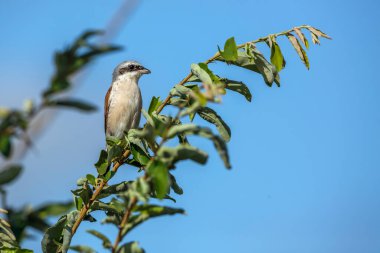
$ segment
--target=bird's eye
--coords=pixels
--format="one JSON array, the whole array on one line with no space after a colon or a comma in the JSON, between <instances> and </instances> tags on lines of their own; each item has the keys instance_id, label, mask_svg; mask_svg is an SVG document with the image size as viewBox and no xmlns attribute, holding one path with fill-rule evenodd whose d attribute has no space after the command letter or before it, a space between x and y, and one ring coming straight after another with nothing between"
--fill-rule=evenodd
<instances>
[{"instance_id":1,"label":"bird's eye","mask_svg":"<svg viewBox=\"0 0 380 253\"><path fill-rule=\"evenodd\" d=\"M129 65L128 68L129 71L131 71L135 69L135 65Z\"/></svg>"}]
</instances>

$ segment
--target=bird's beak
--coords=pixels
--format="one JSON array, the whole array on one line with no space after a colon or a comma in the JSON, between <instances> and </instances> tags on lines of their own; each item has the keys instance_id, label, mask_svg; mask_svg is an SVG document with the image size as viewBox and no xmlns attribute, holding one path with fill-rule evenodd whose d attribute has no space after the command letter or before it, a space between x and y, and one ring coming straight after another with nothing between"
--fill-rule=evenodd
<instances>
[{"instance_id":1,"label":"bird's beak","mask_svg":"<svg viewBox=\"0 0 380 253\"><path fill-rule=\"evenodd\" d=\"M144 74L149 74L152 72L150 70L144 67L145 68L140 71Z\"/></svg>"}]
</instances>

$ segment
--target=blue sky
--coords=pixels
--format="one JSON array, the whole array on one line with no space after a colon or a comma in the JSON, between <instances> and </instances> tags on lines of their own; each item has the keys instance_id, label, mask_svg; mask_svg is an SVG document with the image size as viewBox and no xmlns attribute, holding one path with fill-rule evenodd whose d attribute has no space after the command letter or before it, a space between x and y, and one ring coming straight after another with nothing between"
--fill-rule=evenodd
<instances>
[{"instance_id":1,"label":"blue sky","mask_svg":"<svg viewBox=\"0 0 380 253\"><path fill-rule=\"evenodd\" d=\"M187 162L174 172L185 191L174 206L186 208L188 215L156 219L143 225L130 235L129 240L137 240L149 252L186 252L292 253L379 252L380 248L380 180L378 148L380 144L379 127L379 86L375 61L380 57L378 47L380 41L378 1L263 1L233 0L205 1L147 1L142 2L115 42L125 46L127 50L103 58L94 65L85 82L75 91L75 96L93 102L101 108L114 66L125 59L136 59L152 70L152 74L141 79L141 88L146 106L152 95L166 96L170 88L188 73L190 64L208 59L228 37L233 36L240 43L302 24L308 24L318 27L333 37L332 41L322 41L322 46L312 46L308 53L312 68L307 72L286 39L279 40L288 64L281 74L282 88L267 88L260 76L220 64L211 67L217 72L234 79L243 80L250 87L254 97L252 104L235 94L227 95L218 109L232 129L232 139L229 146L233 170L226 171L209 143L202 143L202 147L212 154L206 167ZM66 45L83 30L89 28L103 28L122 1L39 1L16 0L0 2L0 24L2 35L0 42L0 106L20 106L25 98L38 99L40 91L46 87L52 72L52 52ZM89 116L68 110L60 114L24 160L26 169L20 179L10 187L10 202L17 207L27 202L36 205L47 200L66 200L71 198L70 190L74 188L76 179L95 170L92 166L104 144L102 110ZM91 244L101 252L100 242L83 232L95 224L83 224L72 244L82 243ZM102 230L114 239L115 229L101 225ZM29 241L24 245L40 251L38 241ZM120 174L127 179L134 175L125 167Z\"/></svg>"}]
</instances>

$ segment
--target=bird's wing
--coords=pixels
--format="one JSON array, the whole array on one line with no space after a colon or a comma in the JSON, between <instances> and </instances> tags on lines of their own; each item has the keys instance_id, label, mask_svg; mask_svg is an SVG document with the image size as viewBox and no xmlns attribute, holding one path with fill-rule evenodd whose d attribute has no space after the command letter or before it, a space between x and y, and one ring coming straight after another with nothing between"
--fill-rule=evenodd
<instances>
[{"instance_id":1,"label":"bird's wing","mask_svg":"<svg viewBox=\"0 0 380 253\"><path fill-rule=\"evenodd\" d=\"M110 102L109 99L111 93L112 87L111 85L107 92L105 97L104 106L104 130L106 133L107 129L107 123L109 107Z\"/></svg>"}]
</instances>

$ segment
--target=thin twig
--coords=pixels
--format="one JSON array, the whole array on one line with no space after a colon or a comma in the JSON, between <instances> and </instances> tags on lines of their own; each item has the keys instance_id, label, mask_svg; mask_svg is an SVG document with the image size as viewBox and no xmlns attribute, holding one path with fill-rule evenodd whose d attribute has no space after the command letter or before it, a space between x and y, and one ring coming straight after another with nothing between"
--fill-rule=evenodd
<instances>
[{"instance_id":1,"label":"thin twig","mask_svg":"<svg viewBox=\"0 0 380 253\"><path fill-rule=\"evenodd\" d=\"M120 224L118 234L116 238L115 242L112 248L112 253L115 253L117 249L119 244L123 237L122 233L123 229L127 223L131 214L133 209L137 203L137 198L132 196L131 201L125 213Z\"/></svg>"}]
</instances>

